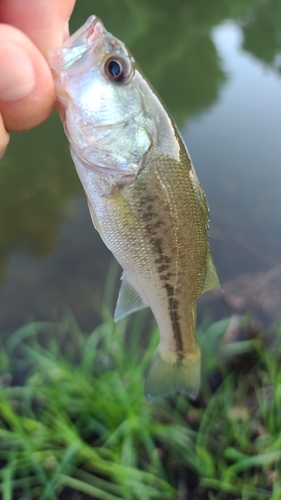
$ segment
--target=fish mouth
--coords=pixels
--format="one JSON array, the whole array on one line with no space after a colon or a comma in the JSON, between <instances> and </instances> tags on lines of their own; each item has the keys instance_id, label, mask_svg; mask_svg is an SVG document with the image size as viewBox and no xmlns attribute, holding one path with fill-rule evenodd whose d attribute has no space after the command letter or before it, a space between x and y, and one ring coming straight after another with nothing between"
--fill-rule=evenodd
<instances>
[{"instance_id":1,"label":"fish mouth","mask_svg":"<svg viewBox=\"0 0 281 500\"><path fill-rule=\"evenodd\" d=\"M72 65L76 62L79 61L86 52L93 51L98 44L100 39L106 32L102 22L97 16L92 15L87 20L82 27L81 27L68 38L59 49L51 50L48 55L48 62L52 72L54 80L57 98L55 104L58 110L60 116L63 122L65 121L65 114L68 98L67 94L65 90L64 81L67 76L67 70L71 70Z\"/></svg>"},{"instance_id":2,"label":"fish mouth","mask_svg":"<svg viewBox=\"0 0 281 500\"><path fill-rule=\"evenodd\" d=\"M92 14L87 20L81 28L80 28L66 40L62 46L62 48L73 48L79 46L83 46L91 44L95 42L95 40L99 39L100 35L104 33L105 29L101 20L96 16Z\"/></svg>"},{"instance_id":3,"label":"fish mouth","mask_svg":"<svg viewBox=\"0 0 281 500\"><path fill-rule=\"evenodd\" d=\"M106 31L100 19L96 16L92 15L87 20L82 27L81 27L67 39L59 49L50 51L48 55L48 60L50 67L53 72L55 79L61 71L64 71L70 68L74 62L78 61L88 50L92 50L100 38Z\"/></svg>"}]
</instances>

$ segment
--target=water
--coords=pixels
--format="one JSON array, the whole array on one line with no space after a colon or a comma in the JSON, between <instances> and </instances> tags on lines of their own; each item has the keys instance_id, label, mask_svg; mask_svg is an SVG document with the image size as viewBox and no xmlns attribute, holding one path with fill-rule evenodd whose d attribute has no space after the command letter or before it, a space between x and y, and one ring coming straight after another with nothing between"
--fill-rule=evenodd
<instances>
[{"instance_id":1,"label":"water","mask_svg":"<svg viewBox=\"0 0 281 500\"><path fill-rule=\"evenodd\" d=\"M215 262L227 296L237 296L246 299L245 308L260 304L271 321L277 318L279 306L274 306L279 293L281 298L280 260L281 240L280 161L281 153L281 7L277 1L216 1L211 4L182 0L119 2L119 11L114 1L92 2L90 7L78 0L71 27L75 30L92 12L100 15L106 27L127 44L177 121L207 195L211 211L211 225L210 240ZM1 162L0 187L0 331L9 331L33 319L57 319L68 306L84 328L92 328L98 321L97 309L102 297L104 282L111 257L91 223L82 189L71 161L60 121L55 112L47 122L33 131L14 135L7 153Z\"/></svg>"},{"instance_id":2,"label":"water","mask_svg":"<svg viewBox=\"0 0 281 500\"><path fill-rule=\"evenodd\" d=\"M223 67L228 76L228 80L221 92L220 98L212 108L187 124L182 130L184 139L188 145L200 178L205 188L211 209L213 246L217 264L224 280L235 276L240 272L252 272L265 271L269 266L279 262L281 248L280 213L280 202L279 189L281 178L280 160L281 154L280 128L281 116L280 75L242 50L242 30L232 22L226 22L213 31L213 38L222 59Z\"/></svg>"}]
</instances>

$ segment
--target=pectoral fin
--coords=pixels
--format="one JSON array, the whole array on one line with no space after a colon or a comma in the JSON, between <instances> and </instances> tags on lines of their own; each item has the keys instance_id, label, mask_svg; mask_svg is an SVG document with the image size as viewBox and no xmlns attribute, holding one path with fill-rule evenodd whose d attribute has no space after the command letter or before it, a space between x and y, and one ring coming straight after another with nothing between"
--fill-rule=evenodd
<instances>
[{"instance_id":1,"label":"pectoral fin","mask_svg":"<svg viewBox=\"0 0 281 500\"><path fill-rule=\"evenodd\" d=\"M102 238L102 232L95 213L92 207L89 199L87 198L88 207L92 221L93 224L95 228L99 233Z\"/></svg>"},{"instance_id":2,"label":"pectoral fin","mask_svg":"<svg viewBox=\"0 0 281 500\"><path fill-rule=\"evenodd\" d=\"M127 280L123 275L121 285L118 297L115 311L114 316L114 321L116 322L130 314L140 309L147 307L143 300L133 287Z\"/></svg>"},{"instance_id":3,"label":"pectoral fin","mask_svg":"<svg viewBox=\"0 0 281 500\"><path fill-rule=\"evenodd\" d=\"M210 252L209 251L207 263L207 267L204 284L202 291L202 293L206 292L208 290L221 288L217 274Z\"/></svg>"}]
</instances>

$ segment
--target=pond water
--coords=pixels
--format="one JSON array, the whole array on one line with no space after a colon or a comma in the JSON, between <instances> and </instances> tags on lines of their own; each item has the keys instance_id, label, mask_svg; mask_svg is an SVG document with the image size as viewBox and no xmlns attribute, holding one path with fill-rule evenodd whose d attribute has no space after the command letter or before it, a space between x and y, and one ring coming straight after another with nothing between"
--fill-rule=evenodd
<instances>
[{"instance_id":1,"label":"pond water","mask_svg":"<svg viewBox=\"0 0 281 500\"><path fill-rule=\"evenodd\" d=\"M107 28L126 43L175 118L190 152L200 180L206 192L211 211L210 241L216 267L227 296L244 299L243 308L263 308L269 320L278 318L281 295L280 261L281 249L281 167L281 4L272 0L224 1L218 0L210 5L203 1L181 0L118 2L118 11L114 0L86 3L78 0L72 23L73 31L92 13L99 15ZM97 310L101 300L106 276L111 257L91 223L85 198L69 154L61 124L55 111L47 122L33 131L13 135L9 149L1 162L0 179L0 331L8 332L34 319L56 319L69 307L83 328L93 328L98 320Z\"/></svg>"}]
</instances>

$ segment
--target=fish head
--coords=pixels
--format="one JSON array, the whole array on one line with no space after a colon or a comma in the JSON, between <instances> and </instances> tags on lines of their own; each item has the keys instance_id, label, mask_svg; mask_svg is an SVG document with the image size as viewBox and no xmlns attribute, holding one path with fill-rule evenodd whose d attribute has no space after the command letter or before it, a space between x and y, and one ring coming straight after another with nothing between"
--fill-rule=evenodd
<instances>
[{"instance_id":1,"label":"fish head","mask_svg":"<svg viewBox=\"0 0 281 500\"><path fill-rule=\"evenodd\" d=\"M106 30L98 17L92 15L82 27L67 40L59 50L50 51L49 62L53 73L56 89L59 112L64 124L72 152L84 166L103 174L117 177L119 182L123 179L133 180L142 166L145 157L152 145L154 132L153 107L148 108L144 98L148 87L146 82L137 67L133 57L123 43Z\"/></svg>"}]
</instances>

